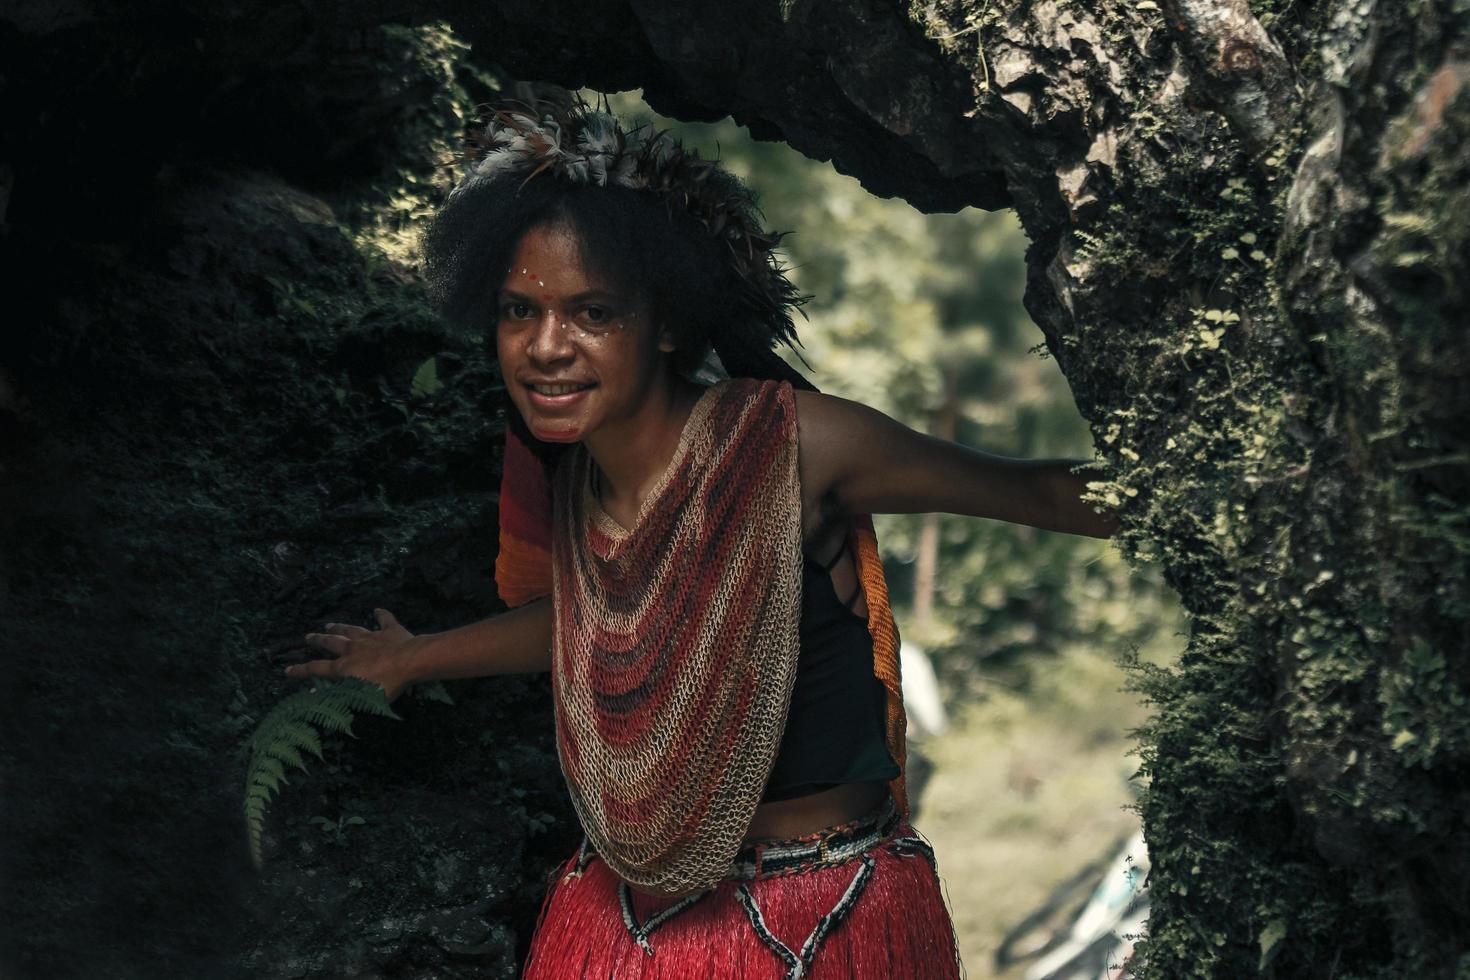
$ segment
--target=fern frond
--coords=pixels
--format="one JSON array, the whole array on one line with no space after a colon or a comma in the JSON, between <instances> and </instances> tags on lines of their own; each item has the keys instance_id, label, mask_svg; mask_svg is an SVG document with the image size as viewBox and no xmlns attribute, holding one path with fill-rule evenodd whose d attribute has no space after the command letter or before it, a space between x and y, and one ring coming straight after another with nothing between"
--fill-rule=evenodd
<instances>
[{"instance_id":1,"label":"fern frond","mask_svg":"<svg viewBox=\"0 0 1470 980\"><path fill-rule=\"evenodd\" d=\"M316 724L324 730L334 730L355 738L355 734L351 731L352 713L344 704L331 704L324 702L305 706L302 710L301 718Z\"/></svg>"},{"instance_id":2,"label":"fern frond","mask_svg":"<svg viewBox=\"0 0 1470 980\"><path fill-rule=\"evenodd\" d=\"M294 694L282 700L261 723L247 741L247 748L253 752L263 737L269 735L274 738L272 727L275 724L288 725L292 719L299 718L301 711L307 706L316 703L321 699L317 689L307 689ZM315 730L307 726L303 726L316 738Z\"/></svg>"},{"instance_id":3,"label":"fern frond","mask_svg":"<svg viewBox=\"0 0 1470 980\"><path fill-rule=\"evenodd\" d=\"M250 755L246 768L244 812L252 862L258 871L262 866L261 839L267 805L287 781L286 768L287 764L307 772L303 750L323 760L320 731L339 731L356 738L351 731L352 715L365 713L402 720L392 709L382 686L356 678L342 678L290 695L277 704L262 720L246 742Z\"/></svg>"},{"instance_id":4,"label":"fern frond","mask_svg":"<svg viewBox=\"0 0 1470 980\"><path fill-rule=\"evenodd\" d=\"M260 751L265 751L306 771L300 750L308 751L319 760L324 761L320 739L315 729L302 721L291 720L280 724L276 735L268 744L260 746Z\"/></svg>"},{"instance_id":5,"label":"fern frond","mask_svg":"<svg viewBox=\"0 0 1470 980\"><path fill-rule=\"evenodd\" d=\"M343 691L344 703L350 708L360 713L369 713L384 717L399 718L392 711L387 701L382 688L376 685L369 685L370 689L355 690L350 687Z\"/></svg>"},{"instance_id":6,"label":"fern frond","mask_svg":"<svg viewBox=\"0 0 1470 980\"><path fill-rule=\"evenodd\" d=\"M283 762L295 766L303 771L307 771L304 759L297 748L287 743L275 743L263 750L270 756Z\"/></svg>"},{"instance_id":7,"label":"fern frond","mask_svg":"<svg viewBox=\"0 0 1470 980\"><path fill-rule=\"evenodd\" d=\"M262 756L257 762L255 769L255 774L258 779L263 775L268 775L279 781L283 781L285 777L284 767L281 761L277 758L269 756Z\"/></svg>"}]
</instances>

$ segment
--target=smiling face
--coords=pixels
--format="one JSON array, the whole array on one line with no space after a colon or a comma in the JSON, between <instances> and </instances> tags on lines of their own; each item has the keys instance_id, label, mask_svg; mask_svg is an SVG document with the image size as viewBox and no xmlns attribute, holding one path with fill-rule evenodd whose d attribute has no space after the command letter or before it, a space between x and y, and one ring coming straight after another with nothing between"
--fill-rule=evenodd
<instances>
[{"instance_id":1,"label":"smiling face","mask_svg":"<svg viewBox=\"0 0 1470 980\"><path fill-rule=\"evenodd\" d=\"M672 383L664 355L675 350L671 338L656 331L647 307L633 297L618 292L584 265L575 235L563 225L537 225L523 235L498 295L497 349L502 373L512 400L534 437L549 442L575 442L604 427L625 424L634 419L658 386Z\"/></svg>"}]
</instances>

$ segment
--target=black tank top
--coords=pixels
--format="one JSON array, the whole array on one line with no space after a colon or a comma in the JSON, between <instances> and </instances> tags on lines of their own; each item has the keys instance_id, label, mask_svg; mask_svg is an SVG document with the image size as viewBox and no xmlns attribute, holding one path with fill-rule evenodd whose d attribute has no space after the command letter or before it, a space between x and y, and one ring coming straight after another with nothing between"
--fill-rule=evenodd
<instances>
[{"instance_id":1,"label":"black tank top","mask_svg":"<svg viewBox=\"0 0 1470 980\"><path fill-rule=\"evenodd\" d=\"M872 641L867 621L849 608L857 592L844 604L837 596L828 571L847 549L847 539L826 566L804 553L799 659L783 738L761 801L768 802L805 795L845 783L895 779L900 770L887 748L885 736L886 689L874 675Z\"/></svg>"}]
</instances>

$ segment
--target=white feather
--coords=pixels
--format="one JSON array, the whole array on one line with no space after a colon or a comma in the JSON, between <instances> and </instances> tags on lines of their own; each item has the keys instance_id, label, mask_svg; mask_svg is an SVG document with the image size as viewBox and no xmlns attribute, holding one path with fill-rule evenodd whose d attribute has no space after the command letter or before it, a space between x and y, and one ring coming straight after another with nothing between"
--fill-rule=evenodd
<instances>
[{"instance_id":1,"label":"white feather","mask_svg":"<svg viewBox=\"0 0 1470 980\"><path fill-rule=\"evenodd\" d=\"M578 145L585 153L600 152L616 154L618 150L618 142L616 120L609 114L601 112L588 113L578 139Z\"/></svg>"},{"instance_id":2,"label":"white feather","mask_svg":"<svg viewBox=\"0 0 1470 980\"><path fill-rule=\"evenodd\" d=\"M589 113L578 137L577 145L587 164L586 179L597 185L604 186L608 183L609 171L617 163L620 153L616 122L611 115L600 112Z\"/></svg>"},{"instance_id":3,"label":"white feather","mask_svg":"<svg viewBox=\"0 0 1470 980\"><path fill-rule=\"evenodd\" d=\"M563 171L569 179L575 183L583 183L596 182L594 177L589 172L594 163L583 157L567 153L562 155L563 163Z\"/></svg>"},{"instance_id":4,"label":"white feather","mask_svg":"<svg viewBox=\"0 0 1470 980\"><path fill-rule=\"evenodd\" d=\"M646 186L648 180L638 174L638 156L644 142L637 132L622 135L616 118L608 112L592 111L583 115L574 146L564 143L561 124L549 114L539 120L525 113L509 112L487 124L484 136L489 148L469 170L464 180L455 190L486 180L518 172L530 173L548 163L552 171L575 183L636 188ZM667 139L656 140L653 157L654 170L663 164L671 151Z\"/></svg>"}]
</instances>

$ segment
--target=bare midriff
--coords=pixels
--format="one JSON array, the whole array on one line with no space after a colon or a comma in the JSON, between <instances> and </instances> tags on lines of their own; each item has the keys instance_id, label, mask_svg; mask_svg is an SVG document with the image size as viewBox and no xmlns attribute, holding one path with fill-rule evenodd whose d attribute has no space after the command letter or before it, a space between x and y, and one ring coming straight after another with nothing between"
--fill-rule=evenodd
<instances>
[{"instance_id":1,"label":"bare midriff","mask_svg":"<svg viewBox=\"0 0 1470 980\"><path fill-rule=\"evenodd\" d=\"M797 837L816 832L833 825L849 822L866 814L876 807L888 791L887 783L879 781L844 784L796 798L765 803L758 806L744 839L748 842L761 839Z\"/></svg>"}]
</instances>

